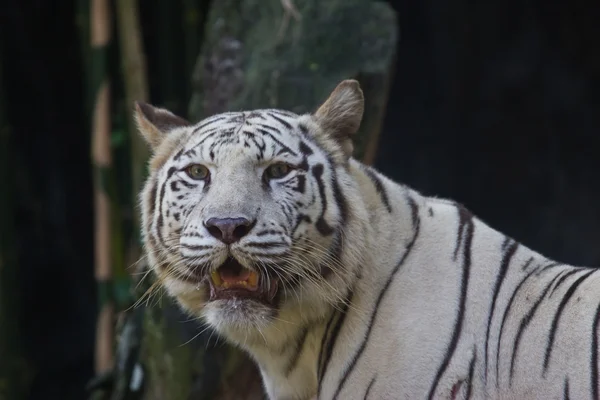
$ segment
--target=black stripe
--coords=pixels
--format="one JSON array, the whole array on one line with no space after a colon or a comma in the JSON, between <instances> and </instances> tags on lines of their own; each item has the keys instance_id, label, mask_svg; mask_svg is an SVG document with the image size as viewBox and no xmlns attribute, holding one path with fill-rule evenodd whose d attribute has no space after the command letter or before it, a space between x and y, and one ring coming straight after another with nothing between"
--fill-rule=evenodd
<instances>
[{"instance_id":1,"label":"black stripe","mask_svg":"<svg viewBox=\"0 0 600 400\"><path fill-rule=\"evenodd\" d=\"M327 200L326 196L324 183L322 177L324 169L323 164L318 164L312 167L312 172L314 177L317 182L318 189L321 199L322 207L321 214L318 219L315 225L320 234L327 236L331 235L334 231L332 227L326 222L324 218L327 208Z\"/></svg>"},{"instance_id":2,"label":"black stripe","mask_svg":"<svg viewBox=\"0 0 600 400\"><path fill-rule=\"evenodd\" d=\"M321 342L318 359L317 366L317 375L319 383L322 377L323 368L325 359L325 349L329 341L330 333L331 335L330 329L333 325L332 326L333 322L339 314L334 310L331 315L325 328Z\"/></svg>"},{"instance_id":3,"label":"black stripe","mask_svg":"<svg viewBox=\"0 0 600 400\"><path fill-rule=\"evenodd\" d=\"M376 374L371 380L368 386L367 387L364 397L364 400L367 400L371 390L376 380Z\"/></svg>"},{"instance_id":4,"label":"black stripe","mask_svg":"<svg viewBox=\"0 0 600 400\"><path fill-rule=\"evenodd\" d=\"M411 209L411 220L413 228L414 234L418 234L418 230L420 229L419 206L418 205L413 198L409 195L407 195L408 202ZM416 240L416 235L413 239L413 241Z\"/></svg>"},{"instance_id":5,"label":"black stripe","mask_svg":"<svg viewBox=\"0 0 600 400\"><path fill-rule=\"evenodd\" d=\"M280 130L270 125L259 123L256 125L258 126L265 129L270 130L273 132L278 134L281 135L282 133Z\"/></svg>"},{"instance_id":6,"label":"black stripe","mask_svg":"<svg viewBox=\"0 0 600 400\"><path fill-rule=\"evenodd\" d=\"M535 313L551 287L554 283L557 278L560 274L560 273L552 279L546 286L540 297L538 299L534 304L530 310L521 320L517 334L514 341L510 364L509 377L509 387L512 383L513 376L516 357L520 343L521 338L525 330L531 321L535 314Z\"/></svg>"},{"instance_id":7,"label":"black stripe","mask_svg":"<svg viewBox=\"0 0 600 400\"><path fill-rule=\"evenodd\" d=\"M348 205L345 197L339 185L336 172L335 170L332 170L331 186L332 186L334 198L335 202L340 214L340 218L338 223L342 229L346 226L348 218L349 212Z\"/></svg>"},{"instance_id":8,"label":"black stripe","mask_svg":"<svg viewBox=\"0 0 600 400\"><path fill-rule=\"evenodd\" d=\"M248 119L258 118L262 120L266 120L266 118L262 113L257 110L250 112L247 116Z\"/></svg>"},{"instance_id":9,"label":"black stripe","mask_svg":"<svg viewBox=\"0 0 600 400\"><path fill-rule=\"evenodd\" d=\"M474 368L475 366L476 361L477 351L476 347L474 347L473 354L469 367L469 371L468 384L467 390L466 397L467 400L471 398L473 383Z\"/></svg>"},{"instance_id":10,"label":"black stripe","mask_svg":"<svg viewBox=\"0 0 600 400\"><path fill-rule=\"evenodd\" d=\"M279 122L283 125L289 130L291 130L292 129L292 125L286 121L276 115L272 112L267 113L273 118Z\"/></svg>"},{"instance_id":11,"label":"black stripe","mask_svg":"<svg viewBox=\"0 0 600 400\"><path fill-rule=\"evenodd\" d=\"M281 242L252 242L248 243L243 244L245 247L249 247L267 249L286 247L288 246L285 243Z\"/></svg>"},{"instance_id":12,"label":"black stripe","mask_svg":"<svg viewBox=\"0 0 600 400\"><path fill-rule=\"evenodd\" d=\"M528 273L519 283L516 287L512 294L504 313L501 324L498 338L496 356L496 386L499 387L499 367L500 353L501 341L503 333L504 326L517 294L526 281L537 271L539 270L539 268L535 268Z\"/></svg>"},{"instance_id":13,"label":"black stripe","mask_svg":"<svg viewBox=\"0 0 600 400\"><path fill-rule=\"evenodd\" d=\"M246 135L253 142L257 149L258 149L259 153L257 156L257 160L262 160L264 157L264 152L266 149L266 145L265 141L263 137L260 137L261 144L257 141L257 137L253 134L251 132L243 131L242 133Z\"/></svg>"},{"instance_id":14,"label":"black stripe","mask_svg":"<svg viewBox=\"0 0 600 400\"><path fill-rule=\"evenodd\" d=\"M566 274L559 280L551 291L549 297L551 297L562 283L570 276L580 271L581 269L578 268L570 271Z\"/></svg>"},{"instance_id":15,"label":"black stripe","mask_svg":"<svg viewBox=\"0 0 600 400\"><path fill-rule=\"evenodd\" d=\"M313 154L312 150L304 141L300 140L299 143L299 149L300 151L303 155L301 163L297 166L300 169L304 171L308 171L309 167L308 161L308 157Z\"/></svg>"},{"instance_id":16,"label":"black stripe","mask_svg":"<svg viewBox=\"0 0 600 400\"><path fill-rule=\"evenodd\" d=\"M365 166L363 169L368 177L372 182L377 192L380 196L382 201L389 213L393 212L392 211L387 192L383 183L376 173L369 168Z\"/></svg>"},{"instance_id":17,"label":"black stripe","mask_svg":"<svg viewBox=\"0 0 600 400\"><path fill-rule=\"evenodd\" d=\"M392 271L381 291L375 303L366 333L363 338L359 347L352 359L349 366L344 373L333 397L333 399L337 398L343 386L356 365L358 361L365 349L374 325L382 301L396 275L412 250L420 232L420 219L418 213L418 206L414 200L410 195L407 195L407 200L411 209L412 217L415 223L413 225L413 236L407 246L402 256L397 264Z\"/></svg>"},{"instance_id":18,"label":"black stripe","mask_svg":"<svg viewBox=\"0 0 600 400\"><path fill-rule=\"evenodd\" d=\"M299 148L302 154L306 156L309 156L313 154L313 151L304 141L300 140L299 143Z\"/></svg>"},{"instance_id":19,"label":"black stripe","mask_svg":"<svg viewBox=\"0 0 600 400\"><path fill-rule=\"evenodd\" d=\"M469 215L469 221L472 216L466 208L460 204L456 203L455 206L459 211L459 223L457 233L457 239L455 249L453 255L453 261L456 261L458 254L458 252L462 246L464 230L465 226L467 220L463 216Z\"/></svg>"},{"instance_id":20,"label":"black stripe","mask_svg":"<svg viewBox=\"0 0 600 400\"><path fill-rule=\"evenodd\" d=\"M298 127L303 135L308 135L308 127L305 125L299 122Z\"/></svg>"},{"instance_id":21,"label":"black stripe","mask_svg":"<svg viewBox=\"0 0 600 400\"><path fill-rule=\"evenodd\" d=\"M192 189L198 187L198 184L193 184L184 180L179 180L181 181L173 181L180 183L187 188Z\"/></svg>"},{"instance_id":22,"label":"black stripe","mask_svg":"<svg viewBox=\"0 0 600 400\"><path fill-rule=\"evenodd\" d=\"M180 188L177 186L178 182L179 181L174 180L173 182L172 180L170 187L171 185L171 190L172 192L176 192L180 191Z\"/></svg>"},{"instance_id":23,"label":"black stripe","mask_svg":"<svg viewBox=\"0 0 600 400\"><path fill-rule=\"evenodd\" d=\"M271 229L267 229L267 230L260 231L255 234L256 236L273 235L281 235L281 232L276 230Z\"/></svg>"},{"instance_id":24,"label":"black stripe","mask_svg":"<svg viewBox=\"0 0 600 400\"><path fill-rule=\"evenodd\" d=\"M208 132L204 134L201 140L189 149L184 152L184 155L188 157L193 154L195 154L195 149L200 146L207 140L211 138L215 135L219 133L220 133L220 131L215 129Z\"/></svg>"},{"instance_id":25,"label":"black stripe","mask_svg":"<svg viewBox=\"0 0 600 400\"><path fill-rule=\"evenodd\" d=\"M157 234L159 243L166 249L170 249L171 247L166 245L166 243L162 234L162 228L164 224L163 207L162 207L166 190L167 183L171 177L177 170L175 167L171 167L168 171L165 179L161 187L159 197L157 227Z\"/></svg>"},{"instance_id":26,"label":"black stripe","mask_svg":"<svg viewBox=\"0 0 600 400\"><path fill-rule=\"evenodd\" d=\"M156 212L156 200L158 189L158 183L156 179L152 180L152 185L149 191L149 198L147 203L146 204L148 217L152 217ZM148 218L151 219L153 218Z\"/></svg>"},{"instance_id":27,"label":"black stripe","mask_svg":"<svg viewBox=\"0 0 600 400\"><path fill-rule=\"evenodd\" d=\"M322 355L322 362L319 363L320 369L318 384L318 393L319 395L322 387L322 380L324 379L331 356L336 343L338 335L344 323L348 310L353 298L354 293L351 289L343 305L342 310L333 314L339 314L330 336L327 340L327 342L322 342L320 353L320 359ZM333 319L333 315L332 318L328 324L329 326Z\"/></svg>"},{"instance_id":28,"label":"black stripe","mask_svg":"<svg viewBox=\"0 0 600 400\"><path fill-rule=\"evenodd\" d=\"M295 191L299 193L304 194L306 189L306 176L302 174L298 174L296 177L296 186L291 188Z\"/></svg>"},{"instance_id":29,"label":"black stripe","mask_svg":"<svg viewBox=\"0 0 600 400\"><path fill-rule=\"evenodd\" d=\"M201 122L200 125L193 130L192 134L194 134L216 122L226 119L226 117L224 116L213 116Z\"/></svg>"},{"instance_id":30,"label":"black stripe","mask_svg":"<svg viewBox=\"0 0 600 400\"><path fill-rule=\"evenodd\" d=\"M516 241L511 240L510 238L506 238L502 246L504 253L498 273L495 285L489 312L488 320L485 339L485 360L484 379L487 383L488 369L489 336L494 314L498 295L503 284L508 267L519 245Z\"/></svg>"},{"instance_id":31,"label":"black stripe","mask_svg":"<svg viewBox=\"0 0 600 400\"><path fill-rule=\"evenodd\" d=\"M258 129L259 132L264 135L267 136L280 146L283 149L279 152L281 153L282 151L291 154L298 157L298 153L294 151L283 143L273 136L273 134L263 129Z\"/></svg>"},{"instance_id":32,"label":"black stripe","mask_svg":"<svg viewBox=\"0 0 600 400\"><path fill-rule=\"evenodd\" d=\"M592 398L596 400L600 399L599 398L598 387L598 336L597 332L600 321L600 304L596 311L592 329L591 360L591 388Z\"/></svg>"},{"instance_id":33,"label":"black stripe","mask_svg":"<svg viewBox=\"0 0 600 400\"><path fill-rule=\"evenodd\" d=\"M445 355L444 359L439 368L429 393L428 399L432 399L434 395L440 380L443 374L446 370L451 359L455 351L461 334L464 317L468 287L470 277L471 257L471 249L474 232L473 216L463 207L457 207L459 215L459 226L464 226L464 239L462 275L460 302L451 340Z\"/></svg>"},{"instance_id":34,"label":"black stripe","mask_svg":"<svg viewBox=\"0 0 600 400\"><path fill-rule=\"evenodd\" d=\"M527 269L531 264L534 260L534 256L530 257L526 263L522 266L522 269L523 271Z\"/></svg>"},{"instance_id":35,"label":"black stripe","mask_svg":"<svg viewBox=\"0 0 600 400\"><path fill-rule=\"evenodd\" d=\"M280 207L286 219L287 225L290 226L293 224L293 215L292 215L294 211L293 207L287 203L281 201L280 206Z\"/></svg>"},{"instance_id":36,"label":"black stripe","mask_svg":"<svg viewBox=\"0 0 600 400\"><path fill-rule=\"evenodd\" d=\"M182 237L196 237L203 238L203 234L202 236L200 233L193 231L189 231L182 235Z\"/></svg>"},{"instance_id":37,"label":"black stripe","mask_svg":"<svg viewBox=\"0 0 600 400\"><path fill-rule=\"evenodd\" d=\"M182 155L185 149L185 147L182 147L175 155L173 158L174 161L177 161Z\"/></svg>"},{"instance_id":38,"label":"black stripe","mask_svg":"<svg viewBox=\"0 0 600 400\"><path fill-rule=\"evenodd\" d=\"M566 305L580 284L592 274L597 271L594 269L577 279L569 288L562 299L556 312L553 320L547 345L544 359L543 370L542 376L545 377L548 367L550 359L552 354L552 350L561 315Z\"/></svg>"},{"instance_id":39,"label":"black stripe","mask_svg":"<svg viewBox=\"0 0 600 400\"><path fill-rule=\"evenodd\" d=\"M180 244L181 248L182 248L194 251L201 250L208 250L212 248L212 246L206 245L191 245L183 243Z\"/></svg>"},{"instance_id":40,"label":"black stripe","mask_svg":"<svg viewBox=\"0 0 600 400\"><path fill-rule=\"evenodd\" d=\"M275 108L267 109L267 110L269 113L273 113L287 117L296 118L298 117L298 115L290 111L289 111L282 109Z\"/></svg>"},{"instance_id":41,"label":"black stripe","mask_svg":"<svg viewBox=\"0 0 600 400\"><path fill-rule=\"evenodd\" d=\"M290 373L295 369L297 365L303 350L308 334L309 330L309 326L305 326L302 330L296 341L295 341L293 353L288 361L288 363L285 368L285 376L289 377Z\"/></svg>"},{"instance_id":42,"label":"black stripe","mask_svg":"<svg viewBox=\"0 0 600 400\"><path fill-rule=\"evenodd\" d=\"M212 144L210 148L214 150L215 146L221 143L224 139L230 138L235 135L236 131L242 128L242 125L238 127L222 128L216 127L203 133L199 142L195 144L192 148L185 152L185 156L189 154L197 148L216 135L218 135L218 137Z\"/></svg>"},{"instance_id":43,"label":"black stripe","mask_svg":"<svg viewBox=\"0 0 600 400\"><path fill-rule=\"evenodd\" d=\"M563 394L563 398L564 400L568 400L570 399L569 390L569 386L568 377L565 377L564 387Z\"/></svg>"},{"instance_id":44,"label":"black stripe","mask_svg":"<svg viewBox=\"0 0 600 400\"><path fill-rule=\"evenodd\" d=\"M233 124L244 124L246 120L246 115L243 111L241 112L232 112L228 114L229 118L227 122Z\"/></svg>"}]
</instances>

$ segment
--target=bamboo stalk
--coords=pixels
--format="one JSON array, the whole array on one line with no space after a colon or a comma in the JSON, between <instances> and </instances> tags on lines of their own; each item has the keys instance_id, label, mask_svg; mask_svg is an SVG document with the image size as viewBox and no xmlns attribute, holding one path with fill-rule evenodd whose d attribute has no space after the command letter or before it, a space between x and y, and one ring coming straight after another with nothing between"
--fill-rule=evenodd
<instances>
[{"instance_id":1,"label":"bamboo stalk","mask_svg":"<svg viewBox=\"0 0 600 400\"><path fill-rule=\"evenodd\" d=\"M146 60L142 42L140 20L137 0L119 0L116 4L116 8L123 77L125 88L125 95L131 157L131 170L132 204L135 205L146 175L146 168L149 152L147 145L138 133L133 116L132 108L135 101L148 102L149 98L147 79ZM139 238L139 228L140 224L139 215L136 211L133 215L133 234L126 255L126 265L132 265L142 256Z\"/></svg>"},{"instance_id":2,"label":"bamboo stalk","mask_svg":"<svg viewBox=\"0 0 600 400\"><path fill-rule=\"evenodd\" d=\"M118 0L116 4L116 9L123 76L125 87L125 93L128 123L130 137L133 199L136 200L146 174L145 168L149 153L147 145L138 134L131 110L135 101L147 102L149 98L147 80L146 61L142 41L137 0ZM139 227L139 216L135 212L134 225Z\"/></svg>"},{"instance_id":3,"label":"bamboo stalk","mask_svg":"<svg viewBox=\"0 0 600 400\"><path fill-rule=\"evenodd\" d=\"M96 374L102 374L113 367L114 308L112 296L111 239L110 235L111 223L110 200L107 191L107 176L112 164L110 141L111 130L110 101L110 82L108 77L105 53L111 38L111 21L109 4L108 0L91 0L90 15L90 40L92 51L92 67L96 72L91 78L99 80L92 83L92 88L96 90L94 95L92 118L92 158L94 166L95 233L94 251L95 271L95 276L98 286L100 309L97 321L95 360Z\"/></svg>"}]
</instances>

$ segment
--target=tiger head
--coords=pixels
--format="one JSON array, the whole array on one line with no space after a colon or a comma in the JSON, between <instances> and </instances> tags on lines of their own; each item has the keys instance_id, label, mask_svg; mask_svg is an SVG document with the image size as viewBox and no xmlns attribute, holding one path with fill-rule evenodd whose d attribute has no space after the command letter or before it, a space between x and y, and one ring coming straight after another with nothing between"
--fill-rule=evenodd
<instances>
[{"instance_id":1,"label":"tiger head","mask_svg":"<svg viewBox=\"0 0 600 400\"><path fill-rule=\"evenodd\" d=\"M303 115L275 109L222 113L192 124L164 109L137 103L135 115L139 129L153 151L147 180L141 196L142 227L148 260L159 281L189 313L202 317L217 330L234 335L237 331L248 340L249 327L257 327L262 332L271 324L300 315L320 312L325 304L334 304L341 300L357 275L362 241L349 234L349 227L367 218L357 218L360 209L349 199L357 189L348 172L352 150L352 136L358 130L363 112L363 94L356 80L342 81L316 113Z\"/></svg>"}]
</instances>

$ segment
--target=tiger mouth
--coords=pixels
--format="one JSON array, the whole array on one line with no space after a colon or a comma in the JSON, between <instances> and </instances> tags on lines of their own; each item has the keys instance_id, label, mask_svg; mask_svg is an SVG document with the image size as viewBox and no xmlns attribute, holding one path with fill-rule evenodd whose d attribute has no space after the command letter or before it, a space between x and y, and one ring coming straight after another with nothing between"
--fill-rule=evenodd
<instances>
[{"instance_id":1,"label":"tiger mouth","mask_svg":"<svg viewBox=\"0 0 600 400\"><path fill-rule=\"evenodd\" d=\"M272 305L278 291L278 281L277 279L247 268L242 265L233 257L229 257L220 267L210 273L210 279L208 279L210 290L210 296L209 301L233 299L253 300Z\"/></svg>"}]
</instances>

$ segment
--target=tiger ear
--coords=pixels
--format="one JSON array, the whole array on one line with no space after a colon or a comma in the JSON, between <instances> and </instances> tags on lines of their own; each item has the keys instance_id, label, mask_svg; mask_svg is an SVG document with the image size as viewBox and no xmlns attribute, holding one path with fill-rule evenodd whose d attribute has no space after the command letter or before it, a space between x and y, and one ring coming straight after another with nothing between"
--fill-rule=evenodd
<instances>
[{"instance_id":1,"label":"tiger ear","mask_svg":"<svg viewBox=\"0 0 600 400\"><path fill-rule=\"evenodd\" d=\"M176 128L192 125L189 122L165 109L155 107L146 103L140 102L135 102L135 109L134 116L138 129L144 138L153 149L160 145L168 132Z\"/></svg>"},{"instance_id":2,"label":"tiger ear","mask_svg":"<svg viewBox=\"0 0 600 400\"><path fill-rule=\"evenodd\" d=\"M353 150L353 145L352 140L354 135L358 131L363 116L364 108L364 97L358 81L349 79L341 82L333 91L328 98L318 109L314 115L318 123L325 134L331 136L342 147L344 154L347 158L351 157Z\"/></svg>"}]
</instances>

